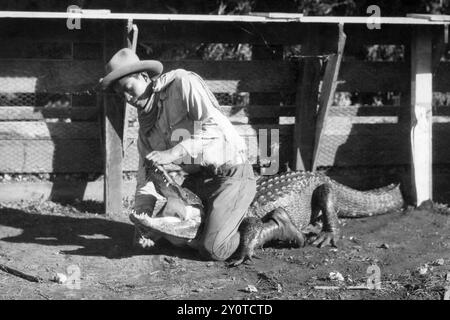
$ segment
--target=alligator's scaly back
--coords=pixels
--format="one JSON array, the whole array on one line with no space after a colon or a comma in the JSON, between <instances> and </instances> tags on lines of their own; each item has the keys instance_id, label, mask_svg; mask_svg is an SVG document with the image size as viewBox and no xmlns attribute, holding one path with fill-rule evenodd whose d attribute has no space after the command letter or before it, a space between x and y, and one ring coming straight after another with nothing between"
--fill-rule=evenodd
<instances>
[{"instance_id":1,"label":"alligator's scaly back","mask_svg":"<svg viewBox=\"0 0 450 320\"><path fill-rule=\"evenodd\" d=\"M390 185L386 187L365 191L356 190L345 186L333 180L329 177L321 173L315 172L294 171L294 172L285 173L274 176L258 183L257 193L253 202L249 210L249 215L261 217L280 206L289 212L294 222L298 226L302 226L309 222L309 218L311 217L314 195L322 185L330 185L333 196L333 205L339 217L346 218L351 218L364 217L388 213L402 208L404 201L400 189L398 185Z\"/></svg>"},{"instance_id":2,"label":"alligator's scaly back","mask_svg":"<svg viewBox=\"0 0 450 320\"><path fill-rule=\"evenodd\" d=\"M310 222L311 212L311 201L313 193L317 187L327 182L329 178L322 174L302 171L294 171L276 175L258 183L256 196L248 211L248 216L262 217L273 210L279 208L286 210L294 223L299 229L306 225Z\"/></svg>"},{"instance_id":3,"label":"alligator's scaly back","mask_svg":"<svg viewBox=\"0 0 450 320\"><path fill-rule=\"evenodd\" d=\"M381 188L364 191L355 190L345 186L330 179L336 199L336 206L338 217L347 218L352 218L365 217L384 214L400 209L405 205L399 185L391 185Z\"/></svg>"}]
</instances>

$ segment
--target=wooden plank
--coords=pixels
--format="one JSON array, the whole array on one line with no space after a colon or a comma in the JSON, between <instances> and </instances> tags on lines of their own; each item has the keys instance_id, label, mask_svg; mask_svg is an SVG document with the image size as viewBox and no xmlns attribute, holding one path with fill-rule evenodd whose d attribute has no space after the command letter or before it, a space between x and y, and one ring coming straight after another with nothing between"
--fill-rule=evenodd
<instances>
[{"instance_id":1,"label":"wooden plank","mask_svg":"<svg viewBox=\"0 0 450 320\"><path fill-rule=\"evenodd\" d=\"M51 139L27 140L0 140L2 159L0 166L0 172L62 172L102 172L103 168L102 163L101 144L99 139L73 140L54 137ZM362 124L363 128L377 126L381 128L370 135L325 135L324 140L324 146L319 158L318 166L377 166L403 164L410 164L408 146L403 143L409 136L409 129L398 131L398 125L370 125ZM433 145L434 163L446 165L450 163L450 151L447 138L450 134L450 124L439 123L434 125L433 134L434 138ZM123 170L132 171L137 170L137 162L136 135L128 140L125 146L125 157L123 161ZM285 126L280 133L280 162L292 158L292 126ZM257 140L257 131L251 126L237 126L250 148L249 153L253 163L257 164L257 146L253 145ZM62 134L65 128L61 127L57 130ZM386 126L395 130L386 130Z\"/></svg>"},{"instance_id":2,"label":"wooden plank","mask_svg":"<svg viewBox=\"0 0 450 320\"><path fill-rule=\"evenodd\" d=\"M391 91L410 92L407 80L409 76L409 67L407 62L372 62L355 60L342 62L341 74L339 78L339 82L338 91L343 91L380 92L387 92ZM435 74L433 76L433 91L440 92L450 92L450 62L440 62Z\"/></svg>"},{"instance_id":3,"label":"wooden plank","mask_svg":"<svg viewBox=\"0 0 450 320\"><path fill-rule=\"evenodd\" d=\"M167 21L174 22L178 21L189 22L196 22L203 21L215 23L218 22L242 22L259 24L274 23L284 23L293 21L297 23L310 23L333 24L342 23L366 25L368 20L366 16L301 16L281 18L271 18L262 16L246 15L229 15L195 14L139 13L110 13L109 10L92 10L82 9L81 13L61 12L52 12L12 11L4 11L0 12L0 18L9 18L20 19L27 18L32 20L45 19L59 19L63 21L69 18L81 18L84 20L124 20L131 19L145 21ZM443 21L429 21L425 19L418 19L410 17L380 17L380 24L395 24L436 25L443 24Z\"/></svg>"},{"instance_id":4,"label":"wooden plank","mask_svg":"<svg viewBox=\"0 0 450 320\"><path fill-rule=\"evenodd\" d=\"M408 136L405 134L402 135L388 135L366 136L333 136L327 135L323 137L323 148L317 153L317 167L324 166L366 166L404 164L410 163L407 147L401 144L400 140Z\"/></svg>"},{"instance_id":5,"label":"wooden plank","mask_svg":"<svg viewBox=\"0 0 450 320\"><path fill-rule=\"evenodd\" d=\"M294 91L295 81L297 75L295 62L262 60L258 61L212 61L192 60L190 61L163 61L165 72L180 68L195 72L202 76L211 90L216 93L225 92L265 92ZM24 60L6 59L0 61L0 92L11 93L29 93L40 92L63 93L90 89L97 84L99 78L103 76L103 63L97 60L62 61L42 60ZM271 74L270 78L266 74Z\"/></svg>"},{"instance_id":6,"label":"wooden plank","mask_svg":"<svg viewBox=\"0 0 450 320\"><path fill-rule=\"evenodd\" d=\"M126 30L124 37L125 46L130 49L136 54L137 41L138 37L138 30L137 25L133 24L133 22L130 18L127 23ZM126 140L129 125L130 115L134 111L137 119L137 109L129 104L125 100L124 105L123 130L122 135L122 141ZM124 157L125 151L125 145L123 142L122 149L122 157Z\"/></svg>"},{"instance_id":7,"label":"wooden plank","mask_svg":"<svg viewBox=\"0 0 450 320\"><path fill-rule=\"evenodd\" d=\"M103 94L104 132L104 164L105 182L104 186L105 196L105 208L106 214L113 216L120 216L122 213L122 171L123 151L124 107L123 103L117 102L117 97L107 94ZM121 22L105 22L104 27L104 63L106 64L117 51L124 46L127 33L126 24Z\"/></svg>"},{"instance_id":8,"label":"wooden plank","mask_svg":"<svg viewBox=\"0 0 450 320\"><path fill-rule=\"evenodd\" d=\"M98 137L98 127L93 123L88 123L70 128L74 124L66 123L57 123L49 124L52 129L40 132L36 135L30 135L29 130L34 126L22 128L23 122L18 122L15 127L21 131L14 134L8 131L11 139L0 140L0 150L2 157L0 164L0 172L101 172L103 168L102 162L101 141ZM243 125L236 128L249 146L248 152L252 159L253 163L257 163L258 149L258 129L279 129L280 143L279 153L282 160L289 159L291 147L292 126ZM124 146L125 152L125 157L123 165L124 170L135 171L137 167L137 151L136 146L137 128L128 128L128 140ZM40 128L47 128L42 122ZM0 136L4 136L1 132Z\"/></svg>"},{"instance_id":9,"label":"wooden plank","mask_svg":"<svg viewBox=\"0 0 450 320\"><path fill-rule=\"evenodd\" d=\"M410 132L409 128L400 122L396 124L390 123L382 123L384 124L376 123L372 124L364 123L356 123L349 121L344 120L344 121L331 126L327 126L326 134L329 135L358 136L375 136L383 134L386 135L392 135L408 133ZM446 123L440 123L438 122L433 124L433 136L435 136L438 140L440 136L445 137L450 135L450 126Z\"/></svg>"},{"instance_id":10,"label":"wooden plank","mask_svg":"<svg viewBox=\"0 0 450 320\"><path fill-rule=\"evenodd\" d=\"M40 121L7 121L3 122L0 122L0 140L51 140L55 139L62 140L99 140L100 136L100 132L98 124L94 122L76 122L72 123L58 122L54 123L50 122L48 123Z\"/></svg>"},{"instance_id":11,"label":"wooden plank","mask_svg":"<svg viewBox=\"0 0 450 320\"><path fill-rule=\"evenodd\" d=\"M332 106L330 109L330 117L359 117L364 118L395 117L399 117L403 116L406 112L410 112L410 108L405 106L375 106L356 105L352 106ZM433 120L439 116L446 117L450 116L450 107L444 106L433 106Z\"/></svg>"},{"instance_id":12,"label":"wooden plank","mask_svg":"<svg viewBox=\"0 0 450 320\"><path fill-rule=\"evenodd\" d=\"M74 61L33 60L1 59L0 62L0 92L5 93L30 93L41 92L62 93L90 89L98 83L98 79L103 75L103 67L101 62L96 60Z\"/></svg>"},{"instance_id":13,"label":"wooden plank","mask_svg":"<svg viewBox=\"0 0 450 320\"><path fill-rule=\"evenodd\" d=\"M295 80L297 76L297 64L293 62L263 60L257 61L203 61L163 61L166 71L182 68L196 72L204 77L209 87L215 92L262 92L293 91ZM98 60L72 61L68 62L44 60L38 61L5 60L0 60L0 76L1 92L19 92L23 93L44 92L62 92L87 89L94 85L103 72L103 65ZM342 63L341 74L338 81L346 81L339 84L338 91L357 91L368 92L405 91L409 90L405 81L409 73L407 64L399 62L377 62L353 61ZM450 63L442 62L437 70L434 80L434 91L445 92L450 91ZM267 73L273 74L272 78L266 77Z\"/></svg>"},{"instance_id":14,"label":"wooden plank","mask_svg":"<svg viewBox=\"0 0 450 320\"><path fill-rule=\"evenodd\" d=\"M61 107L48 107L50 108L42 107L15 106L13 107L0 107L0 121L23 120L34 120L57 119L70 119L78 121L96 120L99 113L98 108L88 107L77 107L73 108Z\"/></svg>"},{"instance_id":15,"label":"wooden plank","mask_svg":"<svg viewBox=\"0 0 450 320\"><path fill-rule=\"evenodd\" d=\"M104 202L103 181L94 181L86 182L82 181L80 182L32 182L6 183L0 184L0 201L8 202L26 200L41 200L62 201L90 201ZM134 196L136 184L136 180L124 181L123 186L124 191L123 194L124 199L130 198Z\"/></svg>"},{"instance_id":16,"label":"wooden plank","mask_svg":"<svg viewBox=\"0 0 450 320\"><path fill-rule=\"evenodd\" d=\"M295 106L288 106L266 105L250 105L245 107L239 106L220 106L220 111L228 117L232 117L245 116L251 118L267 118L283 116L287 117L290 116L295 116Z\"/></svg>"},{"instance_id":17,"label":"wooden plank","mask_svg":"<svg viewBox=\"0 0 450 320\"><path fill-rule=\"evenodd\" d=\"M245 118L249 119L256 118L268 118L289 117L293 117L295 114L295 107L293 106L262 105L236 106L223 105L225 106L219 106L219 110L232 121L235 119ZM131 108L128 115L130 121L137 121L137 112L135 108ZM0 110L0 116L1 114L1 108Z\"/></svg>"},{"instance_id":18,"label":"wooden plank","mask_svg":"<svg viewBox=\"0 0 450 320\"><path fill-rule=\"evenodd\" d=\"M95 122L74 122L70 123L60 122L52 123L54 122L30 121L6 121L0 123L0 140L50 140L54 139L61 140L100 140L99 125ZM255 124L253 125L235 125L237 132L243 136L257 136L260 129L273 130L279 130L280 135L292 135L293 125L277 125ZM126 133L127 137L136 138L138 133L138 127L129 127Z\"/></svg>"},{"instance_id":19,"label":"wooden plank","mask_svg":"<svg viewBox=\"0 0 450 320\"><path fill-rule=\"evenodd\" d=\"M162 61L165 71L181 68L197 73L205 79L208 86L214 92L266 92L295 91L295 82L297 75L297 64L294 62L270 60L236 61L213 61L191 60L186 60L182 61Z\"/></svg>"},{"instance_id":20,"label":"wooden plank","mask_svg":"<svg viewBox=\"0 0 450 320\"><path fill-rule=\"evenodd\" d=\"M2 161L0 165L0 171L5 172L102 172L102 158L100 150L100 140L53 140L0 140L0 150L2 154ZM400 142L408 137L407 132L402 136L326 136L324 142L326 147L319 157L318 166L377 166L401 164L410 164L410 157L406 146L402 150ZM433 143L434 163L439 164L450 164L450 150L445 146L449 143L443 137ZM137 150L135 144L127 144L123 167L127 171L135 171L137 167ZM289 151L279 158L288 159L291 154L288 147L292 142L289 136L281 136L281 143L280 152ZM249 150L253 163L257 162L257 149L253 147ZM247 142L251 144L251 140L247 138Z\"/></svg>"},{"instance_id":21,"label":"wooden plank","mask_svg":"<svg viewBox=\"0 0 450 320\"><path fill-rule=\"evenodd\" d=\"M413 200L417 206L421 205L425 201L432 200L432 97L433 83L432 74L432 34L430 28L425 27L414 30L412 41L411 72L411 138L412 162Z\"/></svg>"},{"instance_id":22,"label":"wooden plank","mask_svg":"<svg viewBox=\"0 0 450 320\"><path fill-rule=\"evenodd\" d=\"M317 57L304 58L301 63L301 76L297 82L296 103L295 127L294 132L294 160L292 167L296 170L310 170L314 145L315 119L318 101L318 90L320 79L320 74L321 64ZM307 33L308 37L305 46L303 54L312 56L317 55L320 51L319 36L317 29L309 28Z\"/></svg>"},{"instance_id":23,"label":"wooden plank","mask_svg":"<svg viewBox=\"0 0 450 320\"><path fill-rule=\"evenodd\" d=\"M2 155L2 160L0 163L0 172L15 172L19 173L42 172L66 173L71 172L102 172L102 161L100 140L0 140L0 152Z\"/></svg>"},{"instance_id":24,"label":"wooden plank","mask_svg":"<svg viewBox=\"0 0 450 320\"><path fill-rule=\"evenodd\" d=\"M342 64L339 80L338 91L347 91L352 92L356 91L365 92L378 92L399 91L407 92L409 89L407 80L409 76L408 64L401 62L372 62L355 60L353 61L344 61Z\"/></svg>"},{"instance_id":25,"label":"wooden plank","mask_svg":"<svg viewBox=\"0 0 450 320\"><path fill-rule=\"evenodd\" d=\"M331 106L329 110L330 117L372 117L395 116L399 116L403 113L409 110L405 107L395 106L377 106L355 105L350 106Z\"/></svg>"},{"instance_id":26,"label":"wooden plank","mask_svg":"<svg viewBox=\"0 0 450 320\"><path fill-rule=\"evenodd\" d=\"M293 131L293 125L263 124L254 124L252 125L234 125L234 127L240 136L257 136L260 129L265 130L263 129L270 130L278 130L280 135L280 136L287 135L291 135ZM138 127L129 127L127 133L127 137L137 137L138 131Z\"/></svg>"},{"instance_id":27,"label":"wooden plank","mask_svg":"<svg viewBox=\"0 0 450 320\"><path fill-rule=\"evenodd\" d=\"M25 122L21 121L5 121L0 123L0 135L2 139L35 140L49 140L53 139L76 140L98 140L100 135L100 130L99 125L95 122L55 122L29 121ZM326 135L352 136L364 136L393 135L402 134L409 132L409 128L398 122L398 117L340 117L330 116L326 125ZM243 125L234 125L239 134L243 136L257 136L259 129L279 130L280 135L292 135L294 125L262 124ZM450 136L449 116L441 118L436 116L433 121L433 134L437 138ZM133 138L137 137L138 127L130 127L127 131L126 136Z\"/></svg>"},{"instance_id":28,"label":"wooden plank","mask_svg":"<svg viewBox=\"0 0 450 320\"><path fill-rule=\"evenodd\" d=\"M410 147L403 142L409 138L409 131L399 132L382 133L374 136L353 135L349 136L345 135L328 135L324 136L324 147L320 152L318 158L318 167L323 166L336 166L340 167L345 166L379 166L402 165L411 165ZM450 152L445 133L450 134L448 123L445 130L433 130L434 139L432 147L433 159L433 164L446 164L450 163Z\"/></svg>"},{"instance_id":29,"label":"wooden plank","mask_svg":"<svg viewBox=\"0 0 450 320\"><path fill-rule=\"evenodd\" d=\"M338 40L337 39L338 46L337 53L330 56L326 66L326 68L322 85L319 102L319 107L316 124L315 140L312 163L312 171L316 170L318 163L318 154L322 146L322 140L325 132L324 128L331 104L332 104L337 84L336 82L338 77L346 40L346 36L343 29L344 25L339 23L339 28L337 36Z\"/></svg>"},{"instance_id":30,"label":"wooden plank","mask_svg":"<svg viewBox=\"0 0 450 320\"><path fill-rule=\"evenodd\" d=\"M408 128L399 124L394 124L390 123L384 124L369 124L353 123L350 121L344 121L342 122L327 126L326 131L326 135L336 135L359 136L375 136L381 134L391 134L400 133L408 131Z\"/></svg>"},{"instance_id":31,"label":"wooden plank","mask_svg":"<svg viewBox=\"0 0 450 320\"><path fill-rule=\"evenodd\" d=\"M368 125L379 124L399 124L399 116L389 116L371 117L367 117L351 116L347 117L335 116L329 116L325 121L324 125L326 131L333 131L334 128L340 128L338 127L345 128L357 124L364 124ZM327 129L330 128L330 130Z\"/></svg>"}]
</instances>

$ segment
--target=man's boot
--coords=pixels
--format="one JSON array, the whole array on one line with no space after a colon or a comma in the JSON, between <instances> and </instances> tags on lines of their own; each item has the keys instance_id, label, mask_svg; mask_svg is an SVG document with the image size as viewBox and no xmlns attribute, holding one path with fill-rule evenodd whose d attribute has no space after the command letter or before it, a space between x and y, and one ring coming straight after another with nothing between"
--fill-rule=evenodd
<instances>
[{"instance_id":1,"label":"man's boot","mask_svg":"<svg viewBox=\"0 0 450 320\"><path fill-rule=\"evenodd\" d=\"M251 260L254 255L256 248L261 247L267 242L276 240L289 242L298 247L304 246L305 242L305 237L295 226L286 211L281 207L270 212L261 219L254 217L249 217L244 219L239 228L239 231L241 236L240 245L238 249L238 260L232 262L230 266L236 266L247 260Z\"/></svg>"}]
</instances>

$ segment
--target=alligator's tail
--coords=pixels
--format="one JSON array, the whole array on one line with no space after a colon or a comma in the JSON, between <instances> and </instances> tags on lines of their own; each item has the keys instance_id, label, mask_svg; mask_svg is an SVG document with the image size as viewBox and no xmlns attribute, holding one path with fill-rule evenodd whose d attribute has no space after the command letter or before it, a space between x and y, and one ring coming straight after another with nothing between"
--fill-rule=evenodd
<instances>
[{"instance_id":1,"label":"alligator's tail","mask_svg":"<svg viewBox=\"0 0 450 320\"><path fill-rule=\"evenodd\" d=\"M358 191L345 186L334 181L332 182L336 197L336 208L338 211L338 216L344 218L351 218L366 217L388 213L401 209L404 205L404 200L399 185L392 184L388 186L376 189L365 191Z\"/></svg>"}]
</instances>

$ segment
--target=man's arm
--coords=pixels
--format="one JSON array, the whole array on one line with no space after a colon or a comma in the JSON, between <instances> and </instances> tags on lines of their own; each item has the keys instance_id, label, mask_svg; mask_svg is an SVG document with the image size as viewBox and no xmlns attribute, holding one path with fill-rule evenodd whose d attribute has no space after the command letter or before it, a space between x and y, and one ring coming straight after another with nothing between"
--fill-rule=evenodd
<instances>
[{"instance_id":1,"label":"man's arm","mask_svg":"<svg viewBox=\"0 0 450 320\"><path fill-rule=\"evenodd\" d=\"M148 154L147 159L152 160L160 164L166 164L174 162L183 158L188 155L193 158L197 158L198 155L202 153L205 147L219 137L215 131L209 129L209 126L215 127L216 123L209 123L205 121L208 117L208 110L215 107L211 99L215 99L210 91L197 75L183 70L175 80L173 84L175 90L179 90L181 97L181 102L186 111L189 118L194 121L194 132L186 137L178 144L172 148L164 151L155 151Z\"/></svg>"},{"instance_id":2,"label":"man's arm","mask_svg":"<svg viewBox=\"0 0 450 320\"><path fill-rule=\"evenodd\" d=\"M194 121L194 131L191 137L180 142L178 146L184 147L185 152L184 156L187 154L195 159L200 154L201 154L206 146L219 138L216 131L210 129L217 126L217 124L209 121L206 121L209 116L209 110L215 107L213 103L214 96L209 90L203 82L200 77L193 73L188 72L180 78L178 85L181 91L183 107L184 105L187 109L187 113L189 118Z\"/></svg>"},{"instance_id":3,"label":"man's arm","mask_svg":"<svg viewBox=\"0 0 450 320\"><path fill-rule=\"evenodd\" d=\"M146 176L144 164L145 155L151 151L150 146L144 142L140 131L138 137L137 145L139 156L139 162L137 176L136 175L137 182L135 194L135 201L134 208L137 213L146 213L150 215L152 214L155 206L158 194L152 182L151 181L147 181Z\"/></svg>"},{"instance_id":4,"label":"man's arm","mask_svg":"<svg viewBox=\"0 0 450 320\"><path fill-rule=\"evenodd\" d=\"M180 143L178 144L172 148L164 151L154 151L149 153L146 157L149 160L151 160L159 164L167 164L175 162L177 160L181 159L187 155L188 153L186 149Z\"/></svg>"}]
</instances>

